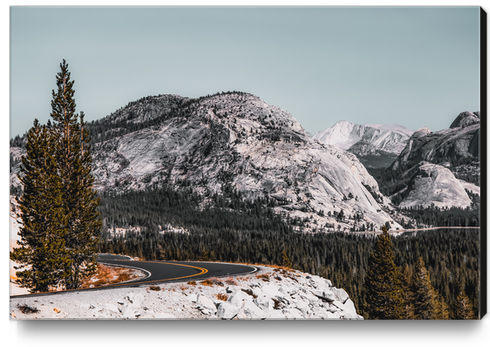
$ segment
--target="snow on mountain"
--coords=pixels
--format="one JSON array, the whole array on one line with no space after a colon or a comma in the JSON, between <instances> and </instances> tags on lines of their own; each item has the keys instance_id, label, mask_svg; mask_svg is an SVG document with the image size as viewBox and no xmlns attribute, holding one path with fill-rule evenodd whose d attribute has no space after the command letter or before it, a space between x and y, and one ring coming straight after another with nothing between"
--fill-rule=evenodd
<instances>
[{"instance_id":1,"label":"snow on mountain","mask_svg":"<svg viewBox=\"0 0 490 347\"><path fill-rule=\"evenodd\" d=\"M410 136L415 132L401 125L394 123L392 124L367 124L364 126L383 130L395 132L407 135L408 136Z\"/></svg>"},{"instance_id":2,"label":"snow on mountain","mask_svg":"<svg viewBox=\"0 0 490 347\"><path fill-rule=\"evenodd\" d=\"M331 145L348 151L356 155L365 166L371 166L375 167L382 166L388 166L403 149L413 131L397 124L382 125L384 124L361 125L355 124L343 120L336 123L333 127L322 130L312 136L313 139L316 139L322 143ZM385 157L384 161L373 157Z\"/></svg>"}]
</instances>

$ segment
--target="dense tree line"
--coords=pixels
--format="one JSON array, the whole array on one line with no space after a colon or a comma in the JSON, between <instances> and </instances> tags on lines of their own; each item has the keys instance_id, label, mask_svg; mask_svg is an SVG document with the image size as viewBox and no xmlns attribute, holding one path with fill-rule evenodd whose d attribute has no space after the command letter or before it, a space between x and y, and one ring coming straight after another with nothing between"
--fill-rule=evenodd
<instances>
[{"instance_id":1,"label":"dense tree line","mask_svg":"<svg viewBox=\"0 0 490 347\"><path fill-rule=\"evenodd\" d=\"M464 209L455 207L447 208L441 208L432 206L430 207L418 207L406 209L400 209L401 214L416 220L418 225L441 226L452 226L475 227L480 226L480 211L479 207L475 208L466 208ZM400 221L403 228L412 229L416 227L409 219Z\"/></svg>"}]
</instances>

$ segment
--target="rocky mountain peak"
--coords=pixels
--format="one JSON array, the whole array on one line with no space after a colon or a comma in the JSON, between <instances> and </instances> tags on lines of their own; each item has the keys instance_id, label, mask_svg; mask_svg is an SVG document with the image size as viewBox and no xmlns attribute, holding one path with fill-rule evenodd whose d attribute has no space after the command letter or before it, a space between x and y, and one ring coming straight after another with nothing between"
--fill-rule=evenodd
<instances>
[{"instance_id":1,"label":"rocky mountain peak","mask_svg":"<svg viewBox=\"0 0 490 347\"><path fill-rule=\"evenodd\" d=\"M226 92L194 99L172 96L149 97L133 103L100 121L107 126L94 134L99 139L94 146L94 172L97 190L120 192L167 184L178 187L182 185L193 187L196 193L209 197L232 190L239 192L243 198L250 199L267 198L278 214L310 221L309 227L319 226L324 228L347 229L364 225L381 225L388 221L393 225L397 225L385 210L389 208L379 191L377 183L355 156L342 150L312 140L292 115L281 108L268 104L255 95L239 92ZM120 128L125 128L124 132L118 132ZM124 118L126 123L118 122Z\"/></svg>"},{"instance_id":2,"label":"rocky mountain peak","mask_svg":"<svg viewBox=\"0 0 490 347\"><path fill-rule=\"evenodd\" d=\"M395 160L397 156L403 149L413 131L397 124L386 125L382 124L363 125L355 124L344 120L336 122L333 127L324 129L311 137L323 143L346 150L356 155L363 164L367 167L387 167Z\"/></svg>"},{"instance_id":3,"label":"rocky mountain peak","mask_svg":"<svg viewBox=\"0 0 490 347\"><path fill-rule=\"evenodd\" d=\"M232 193L250 201L261 199L279 215L303 222L304 230L359 230L370 227L378 228L388 222L395 228L400 226L391 218L389 202L379 191L378 184L354 155L329 145L322 144L310 138L292 115L278 107L268 104L256 96L240 92L226 92L194 99L171 95L151 96L132 102L108 116L88 125L93 139L93 173L97 191L118 194L155 187L171 186L177 189L189 189L201 196L203 207L214 202L213 197L220 196L226 199ZM17 170L13 169L11 179L14 183Z\"/></svg>"},{"instance_id":4,"label":"rocky mountain peak","mask_svg":"<svg viewBox=\"0 0 490 347\"><path fill-rule=\"evenodd\" d=\"M480 122L480 114L477 110L477 112L472 112L467 111L460 113L450 126L450 128L466 127Z\"/></svg>"},{"instance_id":5,"label":"rocky mountain peak","mask_svg":"<svg viewBox=\"0 0 490 347\"><path fill-rule=\"evenodd\" d=\"M430 134L433 132L427 127L423 127L421 128L420 128L412 134L411 139L414 139L419 138Z\"/></svg>"}]
</instances>

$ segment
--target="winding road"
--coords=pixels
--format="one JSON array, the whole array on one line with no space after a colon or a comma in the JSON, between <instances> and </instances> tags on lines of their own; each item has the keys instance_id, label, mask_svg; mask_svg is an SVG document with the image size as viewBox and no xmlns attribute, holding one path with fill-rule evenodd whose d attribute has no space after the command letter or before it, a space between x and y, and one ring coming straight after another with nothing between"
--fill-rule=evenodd
<instances>
[{"instance_id":1,"label":"winding road","mask_svg":"<svg viewBox=\"0 0 490 347\"><path fill-rule=\"evenodd\" d=\"M103 287L103 288L138 285L142 284L186 280L201 280L211 277L222 277L248 274L257 271L256 267L238 264L205 262L175 261L135 261L125 256L105 254L100 254L96 261L102 264L140 269L147 273L147 277L125 283L121 283Z\"/></svg>"},{"instance_id":2,"label":"winding road","mask_svg":"<svg viewBox=\"0 0 490 347\"><path fill-rule=\"evenodd\" d=\"M58 291L10 296L16 298L58 294L65 293L69 291L79 291L102 290L114 288L129 287L137 286L145 284L168 282L188 281L192 280L197 281L212 277L222 277L242 275L253 273L258 270L256 267L238 264L226 263L178 261L136 261L127 256L104 254L99 254L97 261L102 264L138 269L144 271L147 276L139 279L95 288Z\"/></svg>"}]
</instances>

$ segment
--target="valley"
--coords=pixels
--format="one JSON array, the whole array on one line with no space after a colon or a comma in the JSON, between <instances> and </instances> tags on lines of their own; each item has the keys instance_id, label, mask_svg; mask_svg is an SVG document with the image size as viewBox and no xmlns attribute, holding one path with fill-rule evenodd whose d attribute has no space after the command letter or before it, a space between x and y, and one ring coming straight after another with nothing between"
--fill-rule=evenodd
<instances>
[{"instance_id":1,"label":"valley","mask_svg":"<svg viewBox=\"0 0 490 347\"><path fill-rule=\"evenodd\" d=\"M463 286L477 309L479 294L479 230L455 227L480 227L480 200L479 113L466 112L459 115L449 129L433 133L428 129L412 131L398 125L357 125L344 121L310 137L291 114L248 93L226 92L193 99L172 95L149 96L132 102L104 118L87 124L91 137L94 185L101 199L99 208L103 225L99 245L99 252L122 254L149 260L217 261L285 265L288 260L293 268L330 279L348 292L361 315L366 313L362 288L368 261L377 233L385 226L392 235L397 266L415 268L417 257L423 257L436 287L453 311L459 286ZM11 139L11 196L22 192L18 176L25 138ZM432 229L423 233L402 233L408 229Z\"/></svg>"}]
</instances>

